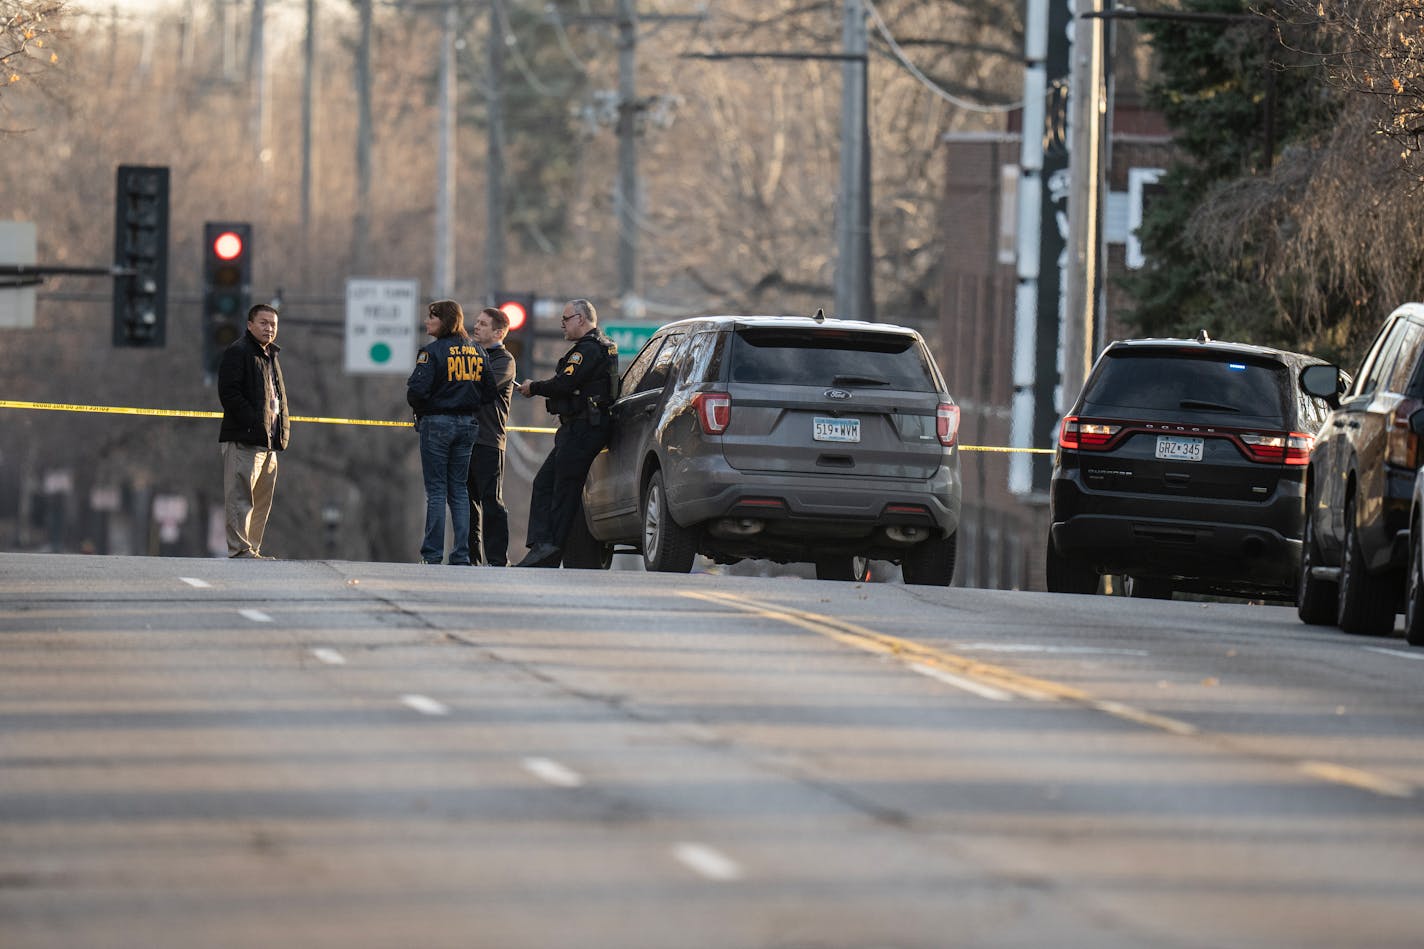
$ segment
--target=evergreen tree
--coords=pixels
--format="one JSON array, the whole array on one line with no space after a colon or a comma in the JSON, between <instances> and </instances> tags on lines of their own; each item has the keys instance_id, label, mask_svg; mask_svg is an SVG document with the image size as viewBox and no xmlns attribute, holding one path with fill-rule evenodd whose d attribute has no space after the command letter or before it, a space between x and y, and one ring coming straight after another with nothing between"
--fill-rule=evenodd
<instances>
[{"instance_id":1,"label":"evergreen tree","mask_svg":"<svg viewBox=\"0 0 1424 949\"><path fill-rule=\"evenodd\" d=\"M1183 11L1222 15L1220 20L1144 19L1157 61L1156 79L1147 88L1148 104L1163 113L1172 128L1180 157L1167 169L1161 194L1146 210L1139 233L1148 263L1121 281L1137 303L1123 318L1146 336L1193 335L1203 327L1216 336L1277 345L1292 343L1291 321L1280 319L1280 302L1262 273L1256 247L1249 241L1237 245L1233 260L1214 259L1203 245L1194 218L1217 190L1238 180L1269 175L1281 147L1322 127L1333 111L1317 70L1299 69L1293 53L1280 40L1276 22L1242 0L1186 0Z\"/></svg>"}]
</instances>

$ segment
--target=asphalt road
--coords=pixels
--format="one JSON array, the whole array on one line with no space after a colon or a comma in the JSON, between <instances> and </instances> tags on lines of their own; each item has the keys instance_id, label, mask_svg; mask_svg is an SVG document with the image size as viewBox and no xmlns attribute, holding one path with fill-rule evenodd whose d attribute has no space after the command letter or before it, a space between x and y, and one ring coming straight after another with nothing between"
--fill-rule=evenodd
<instances>
[{"instance_id":1,"label":"asphalt road","mask_svg":"<svg viewBox=\"0 0 1424 949\"><path fill-rule=\"evenodd\" d=\"M272 562L0 554L0 947L679 947L1401 947L1424 945L1424 650L1301 625L1289 608L787 580L329 562Z\"/></svg>"}]
</instances>

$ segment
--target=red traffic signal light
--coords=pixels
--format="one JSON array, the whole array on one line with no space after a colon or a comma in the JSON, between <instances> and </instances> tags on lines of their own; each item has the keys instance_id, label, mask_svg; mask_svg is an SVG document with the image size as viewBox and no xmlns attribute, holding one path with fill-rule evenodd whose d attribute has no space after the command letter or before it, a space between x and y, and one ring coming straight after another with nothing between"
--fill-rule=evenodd
<instances>
[{"instance_id":1,"label":"red traffic signal light","mask_svg":"<svg viewBox=\"0 0 1424 949\"><path fill-rule=\"evenodd\" d=\"M212 249L215 256L221 261L232 261L241 255L244 249L244 240L240 234L232 230L225 230L216 236L212 242Z\"/></svg>"},{"instance_id":2,"label":"red traffic signal light","mask_svg":"<svg viewBox=\"0 0 1424 949\"><path fill-rule=\"evenodd\" d=\"M507 299L500 302L497 307L509 318L509 332L513 333L518 331L524 327L529 317L529 304L525 299L520 298L516 299Z\"/></svg>"},{"instance_id":3,"label":"red traffic signal light","mask_svg":"<svg viewBox=\"0 0 1424 949\"><path fill-rule=\"evenodd\" d=\"M204 368L208 374L215 375L224 350L244 334L246 315L251 303L252 264L252 224L245 222L205 222L204 227L204 247L203 276L204 285L202 326Z\"/></svg>"},{"instance_id":4,"label":"red traffic signal light","mask_svg":"<svg viewBox=\"0 0 1424 949\"><path fill-rule=\"evenodd\" d=\"M535 295L533 293L503 292L495 296L495 305L509 320L508 331L503 344L516 361L528 360L529 365L533 365Z\"/></svg>"}]
</instances>

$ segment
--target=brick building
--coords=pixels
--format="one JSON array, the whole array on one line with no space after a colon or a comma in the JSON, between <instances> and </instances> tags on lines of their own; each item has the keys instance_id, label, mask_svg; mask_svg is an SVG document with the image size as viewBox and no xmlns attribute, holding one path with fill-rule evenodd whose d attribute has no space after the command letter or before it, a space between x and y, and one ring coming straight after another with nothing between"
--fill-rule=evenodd
<instances>
[{"instance_id":1,"label":"brick building","mask_svg":"<svg viewBox=\"0 0 1424 949\"><path fill-rule=\"evenodd\" d=\"M1009 446L1013 378L1015 271L1015 219L1020 151L1019 114L1014 112L1002 133L949 134L943 140L948 173L942 213L942 280L938 354L952 395L962 408L961 445L990 448ZM1047 496L1020 496L1008 491L1008 452L965 450L961 456L964 484L957 584L984 588L1043 589L1043 557L1047 534ZM1100 319L1102 334L1095 351L1109 340L1129 335L1114 316L1125 301L1113 278L1142 262L1133 234L1142 206L1170 153L1170 136L1159 115L1143 110L1136 95L1119 94L1112 113L1108 172L1102 224L1106 245L1105 310Z\"/></svg>"}]
</instances>

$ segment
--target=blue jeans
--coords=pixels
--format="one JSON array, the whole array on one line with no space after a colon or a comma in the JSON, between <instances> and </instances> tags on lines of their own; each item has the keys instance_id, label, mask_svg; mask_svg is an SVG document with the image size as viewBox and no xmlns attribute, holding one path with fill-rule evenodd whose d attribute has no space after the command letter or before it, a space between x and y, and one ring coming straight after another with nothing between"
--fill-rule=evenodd
<instances>
[{"instance_id":1,"label":"blue jeans","mask_svg":"<svg viewBox=\"0 0 1424 949\"><path fill-rule=\"evenodd\" d=\"M467 480L471 456L478 429L478 420L469 416L431 415L419 419L416 425L420 438L420 452L427 505L421 559L428 563L440 563L443 557L447 503L452 517L453 545L450 555L450 564L470 565L469 534L470 507Z\"/></svg>"}]
</instances>

